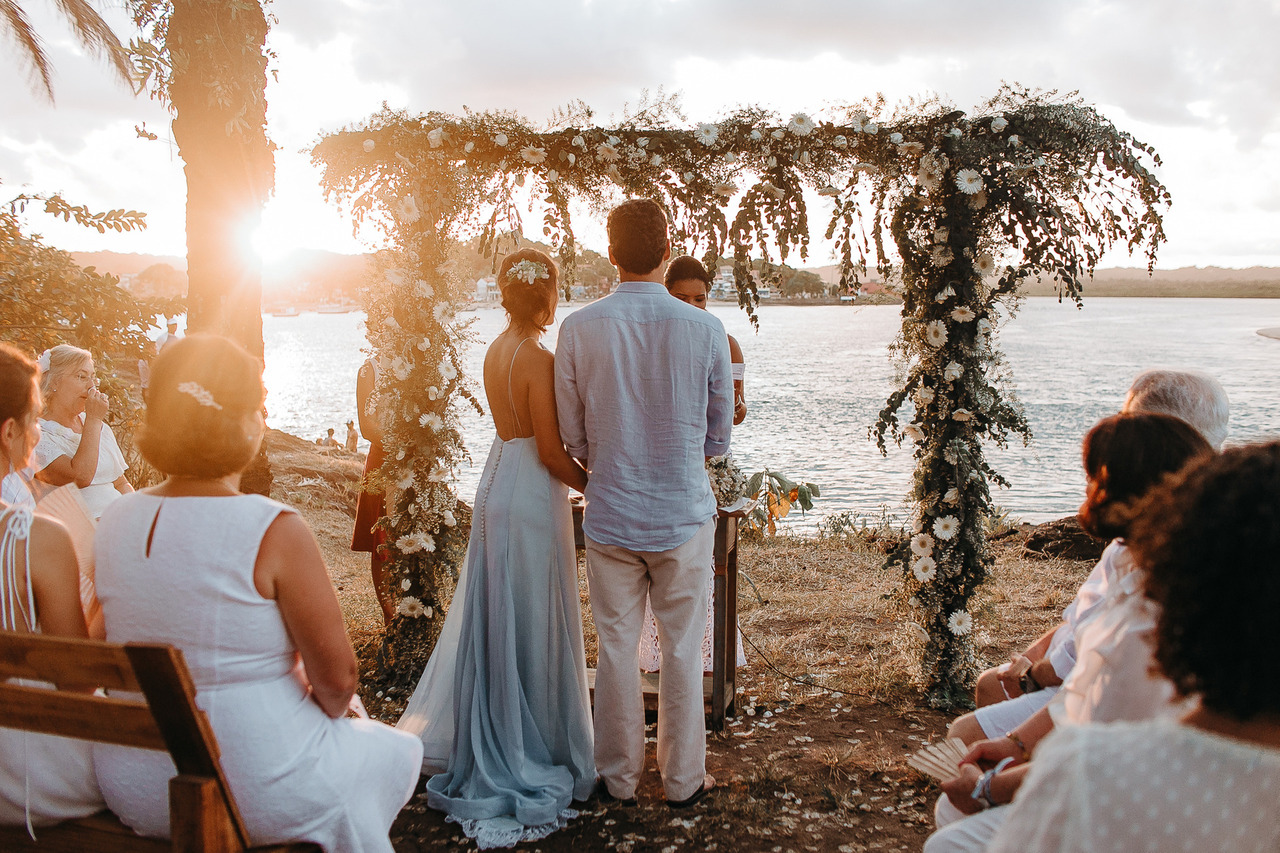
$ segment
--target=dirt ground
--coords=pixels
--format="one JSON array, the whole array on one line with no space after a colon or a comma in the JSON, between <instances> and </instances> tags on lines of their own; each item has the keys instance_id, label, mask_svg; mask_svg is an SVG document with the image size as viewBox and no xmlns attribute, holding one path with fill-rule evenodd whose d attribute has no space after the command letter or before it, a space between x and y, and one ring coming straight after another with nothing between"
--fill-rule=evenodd
<instances>
[{"instance_id":1,"label":"dirt ground","mask_svg":"<svg viewBox=\"0 0 1280 853\"><path fill-rule=\"evenodd\" d=\"M520 846L537 852L619 849L633 853L707 850L784 852L815 851L920 850L931 828L936 785L904 764L907 755L943 734L951 716L926 707L911 676L914 636L892 608L895 579L881 568L883 556L872 537L858 533L820 538L779 537L741 543L740 620L748 664L738 672L738 713L723 733L708 735L708 771L719 781L716 790L695 808L676 812L664 805L653 752L654 725L649 727L646 769L635 806L582 804L580 817L545 840ZM274 496L301 509L321 542L358 653L376 647L382 629L364 555L348 551L359 462L350 456L324 457L308 442L273 432L269 443L276 479ZM994 542L998 560L974 610L980 654L994 665L1053 625L1090 568L1090 562L1023 559L1021 546L1031 528L1014 528ZM460 830L416 796L396 820L391 837L398 852L473 847ZM366 697L375 714L392 723L402 708L395 697ZM585 583L581 579L589 665L596 647Z\"/></svg>"}]
</instances>

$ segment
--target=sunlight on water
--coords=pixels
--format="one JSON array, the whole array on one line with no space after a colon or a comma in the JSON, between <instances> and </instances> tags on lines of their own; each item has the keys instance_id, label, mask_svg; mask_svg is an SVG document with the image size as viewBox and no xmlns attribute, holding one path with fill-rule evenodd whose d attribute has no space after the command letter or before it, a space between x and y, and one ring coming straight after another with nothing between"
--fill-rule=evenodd
<instances>
[{"instance_id":1,"label":"sunlight on water","mask_svg":"<svg viewBox=\"0 0 1280 853\"><path fill-rule=\"evenodd\" d=\"M1000 341L1035 435L1030 447L991 448L991 464L1011 481L1012 489L994 492L995 501L1015 516L1038 522L1073 513L1084 495L1078 448L1083 434L1098 418L1116 411L1134 374L1148 367L1199 368L1221 379L1232 401L1231 443L1280 435L1280 342L1256 335L1256 328L1280 325L1280 300L1094 299L1080 310L1052 299L1028 299L1019 316L1002 328ZM894 383L895 370L886 353L901 320L894 306L762 307L760 334L753 333L743 312L727 304L711 308L744 347L749 417L734 433L734 454L748 473L766 467L819 484L823 493L812 514L788 519L796 529L812 529L825 514L847 510L874 519L883 510L900 518L913 464L909 447L890 449L886 459L868 439L868 430ZM363 314L264 316L269 425L313 441L332 425L341 439L346 419L355 417L355 375L364 357ZM492 422L469 410L462 415L468 446L479 458L459 473L457 488L464 501L473 498L486 450L494 437ZM474 312L477 343L467 354L468 374L479 377L485 347L505 326L505 314L494 308ZM554 347L554 326L546 344Z\"/></svg>"}]
</instances>

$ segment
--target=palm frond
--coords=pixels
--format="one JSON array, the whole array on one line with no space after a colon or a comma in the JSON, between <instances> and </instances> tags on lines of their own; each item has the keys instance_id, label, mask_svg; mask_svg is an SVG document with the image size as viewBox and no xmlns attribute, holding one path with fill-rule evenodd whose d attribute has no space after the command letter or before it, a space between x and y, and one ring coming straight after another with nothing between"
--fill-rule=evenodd
<instances>
[{"instance_id":1,"label":"palm frond","mask_svg":"<svg viewBox=\"0 0 1280 853\"><path fill-rule=\"evenodd\" d=\"M132 74L126 51L106 22L86 0L55 0L55 5L73 26L76 35L83 45L92 52L106 59L125 81L132 84Z\"/></svg>"},{"instance_id":2,"label":"palm frond","mask_svg":"<svg viewBox=\"0 0 1280 853\"><path fill-rule=\"evenodd\" d=\"M21 7L12 0L0 0L0 15L4 20L23 57L30 65L34 84L52 101L53 97L52 80L52 71L40 40L30 25Z\"/></svg>"}]
</instances>

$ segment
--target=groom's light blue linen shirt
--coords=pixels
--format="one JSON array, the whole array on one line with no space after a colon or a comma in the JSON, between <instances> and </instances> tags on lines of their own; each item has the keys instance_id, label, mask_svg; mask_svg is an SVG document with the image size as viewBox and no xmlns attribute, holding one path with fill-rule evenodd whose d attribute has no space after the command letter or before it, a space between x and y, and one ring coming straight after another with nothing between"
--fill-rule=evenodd
<instances>
[{"instance_id":1,"label":"groom's light blue linen shirt","mask_svg":"<svg viewBox=\"0 0 1280 853\"><path fill-rule=\"evenodd\" d=\"M648 552L669 550L687 542L717 511L705 469L705 456L724 455L729 449L733 403L732 380L726 332L717 317L673 298L660 283L634 281L621 283L615 292L565 317L557 340L555 386L561 436L571 456L585 461L589 472L583 532L595 542Z\"/></svg>"}]
</instances>

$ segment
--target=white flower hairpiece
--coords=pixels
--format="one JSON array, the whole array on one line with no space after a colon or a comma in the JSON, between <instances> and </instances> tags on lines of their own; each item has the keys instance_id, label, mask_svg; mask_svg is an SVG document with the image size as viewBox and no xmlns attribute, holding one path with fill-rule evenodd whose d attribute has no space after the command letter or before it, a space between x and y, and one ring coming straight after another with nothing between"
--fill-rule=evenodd
<instances>
[{"instance_id":1,"label":"white flower hairpiece","mask_svg":"<svg viewBox=\"0 0 1280 853\"><path fill-rule=\"evenodd\" d=\"M47 374L50 369L51 350L47 349L38 357L37 362L42 374Z\"/></svg>"},{"instance_id":2,"label":"white flower hairpiece","mask_svg":"<svg viewBox=\"0 0 1280 853\"><path fill-rule=\"evenodd\" d=\"M522 260L511 267L507 274L509 280L523 281L527 284L532 285L538 280L548 278L549 274L546 266L539 262L528 260Z\"/></svg>"},{"instance_id":3,"label":"white flower hairpiece","mask_svg":"<svg viewBox=\"0 0 1280 853\"><path fill-rule=\"evenodd\" d=\"M210 392L198 383L191 381L180 383L177 387L178 392L190 395L203 407L210 407L220 411L224 408L215 400Z\"/></svg>"}]
</instances>

